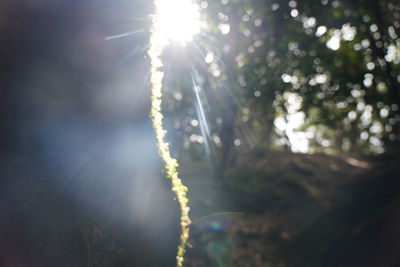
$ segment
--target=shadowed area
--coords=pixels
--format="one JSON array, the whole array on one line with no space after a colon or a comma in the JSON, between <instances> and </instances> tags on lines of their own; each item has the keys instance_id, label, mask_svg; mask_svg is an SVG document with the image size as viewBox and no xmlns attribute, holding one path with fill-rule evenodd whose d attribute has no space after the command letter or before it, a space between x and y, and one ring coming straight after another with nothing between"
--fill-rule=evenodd
<instances>
[{"instance_id":1,"label":"shadowed area","mask_svg":"<svg viewBox=\"0 0 400 267\"><path fill-rule=\"evenodd\" d=\"M0 191L0 266L172 266L175 261L175 253L178 242L178 208L169 189L169 184L161 173L162 166L156 150L155 140L148 115L149 103L147 64L141 51L136 55L128 55L135 48L138 52L146 45L146 33L134 40L117 41L112 44L104 40L111 32L126 31L126 22L109 22L114 18L129 20L143 4L120 1L104 7L97 1L25 1L19 2L7 1L2 3L1 38L1 131L0 142L1 146L0 167L2 171ZM146 26L146 21L134 23L137 28Z\"/></svg>"}]
</instances>

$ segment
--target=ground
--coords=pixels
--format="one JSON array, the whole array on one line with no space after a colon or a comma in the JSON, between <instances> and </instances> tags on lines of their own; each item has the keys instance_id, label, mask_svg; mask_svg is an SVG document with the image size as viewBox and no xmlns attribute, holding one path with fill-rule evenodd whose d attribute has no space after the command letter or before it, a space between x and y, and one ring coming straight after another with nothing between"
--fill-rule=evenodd
<instances>
[{"instance_id":1,"label":"ground","mask_svg":"<svg viewBox=\"0 0 400 267\"><path fill-rule=\"evenodd\" d=\"M223 182L215 184L215 176L204 172L205 166L200 163L187 165L187 170L182 173L190 185L194 222L191 243L193 248L189 250L188 266L349 266L398 266L400 259L395 250L400 246L399 217L397 213L400 204L399 183L396 167L399 163L397 159L358 158L346 156L312 155L306 155L278 152L248 154L225 172ZM196 222L196 217L202 218Z\"/></svg>"}]
</instances>

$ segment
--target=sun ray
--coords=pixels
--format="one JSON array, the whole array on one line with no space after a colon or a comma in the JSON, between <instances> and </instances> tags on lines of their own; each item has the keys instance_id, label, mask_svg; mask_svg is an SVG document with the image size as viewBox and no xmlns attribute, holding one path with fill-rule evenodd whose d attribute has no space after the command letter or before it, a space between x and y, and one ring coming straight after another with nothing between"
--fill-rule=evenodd
<instances>
[{"instance_id":1,"label":"sun ray","mask_svg":"<svg viewBox=\"0 0 400 267\"><path fill-rule=\"evenodd\" d=\"M204 110L201 99L200 98L199 92L201 89L201 87L196 83L193 73L192 76L193 89L195 93L197 103L199 110L200 120L204 125L204 129L207 136L208 137L210 137L210 131L207 122Z\"/></svg>"},{"instance_id":2,"label":"sun ray","mask_svg":"<svg viewBox=\"0 0 400 267\"><path fill-rule=\"evenodd\" d=\"M106 37L104 40L111 40L115 39L122 38L133 35L140 33L146 32L145 31L144 29L140 29L138 30L137 30L129 32L118 34Z\"/></svg>"},{"instance_id":3,"label":"sun ray","mask_svg":"<svg viewBox=\"0 0 400 267\"><path fill-rule=\"evenodd\" d=\"M200 127L203 137L205 143L207 156L211 155L210 154L210 146L209 142L211 139L210 131L208 125L204 110L203 105L201 101L199 93L200 89L200 87L196 82L194 76L192 72L192 77L193 89L195 93L196 97L196 111L198 116Z\"/></svg>"},{"instance_id":4,"label":"sun ray","mask_svg":"<svg viewBox=\"0 0 400 267\"><path fill-rule=\"evenodd\" d=\"M199 42L193 44L193 46L202 58L204 59L206 55L207 54L200 50L199 44L208 54L210 52L214 54L214 57L217 62L225 66L226 70L233 71L232 68L227 65L220 57L216 56L215 57L216 53L209 48L207 46L203 41L199 41ZM217 85L218 83L218 88L223 88L233 100L238 106L240 103L239 99L230 88L228 88L227 82L234 84L233 82L228 80L224 82L221 81L212 76L210 76Z\"/></svg>"},{"instance_id":5,"label":"sun ray","mask_svg":"<svg viewBox=\"0 0 400 267\"><path fill-rule=\"evenodd\" d=\"M145 88L149 85L150 79L150 74L151 73L147 74L142 85L139 89L137 93L133 96L131 101L130 102L130 106L129 104L128 110L132 110L135 106L140 98L140 97L144 91Z\"/></svg>"},{"instance_id":6,"label":"sun ray","mask_svg":"<svg viewBox=\"0 0 400 267\"><path fill-rule=\"evenodd\" d=\"M233 115L232 107L227 106L225 101L222 101L221 104L225 110L232 113L232 118L240 136L241 136L251 150L258 141L254 134L248 126L238 117ZM236 107L242 106L241 101L240 103L238 96L234 92L231 87L239 87L238 83L232 81L228 77L226 81L223 81L211 75L209 77L217 87L223 89L227 94L234 102ZM227 72L233 72L234 70L219 57L217 55L204 40L201 40L193 44L193 46L203 60L209 52L214 54L213 60L220 64L222 64Z\"/></svg>"},{"instance_id":7,"label":"sun ray","mask_svg":"<svg viewBox=\"0 0 400 267\"><path fill-rule=\"evenodd\" d=\"M140 49L136 48L133 49L117 62L116 61L115 65L122 65L129 61L131 59L143 53L149 48L150 44L148 43L141 48Z\"/></svg>"}]
</instances>

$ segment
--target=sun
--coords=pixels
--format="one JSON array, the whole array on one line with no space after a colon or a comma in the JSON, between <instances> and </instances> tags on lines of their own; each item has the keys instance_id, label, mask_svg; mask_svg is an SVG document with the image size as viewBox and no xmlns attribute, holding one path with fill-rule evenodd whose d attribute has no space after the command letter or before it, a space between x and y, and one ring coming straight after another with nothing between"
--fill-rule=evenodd
<instances>
[{"instance_id":1,"label":"sun","mask_svg":"<svg viewBox=\"0 0 400 267\"><path fill-rule=\"evenodd\" d=\"M157 12L157 29L161 37L167 42L171 41L184 42L182 43L188 42L192 40L194 36L200 32L200 15L199 6L190 0L171 0L165 1L158 1Z\"/></svg>"}]
</instances>

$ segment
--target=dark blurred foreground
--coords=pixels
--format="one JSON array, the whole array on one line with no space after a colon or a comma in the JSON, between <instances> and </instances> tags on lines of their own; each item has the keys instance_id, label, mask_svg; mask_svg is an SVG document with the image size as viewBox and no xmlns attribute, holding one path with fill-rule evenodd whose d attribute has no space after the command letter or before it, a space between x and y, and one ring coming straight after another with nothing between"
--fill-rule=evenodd
<instances>
[{"instance_id":1,"label":"dark blurred foreground","mask_svg":"<svg viewBox=\"0 0 400 267\"><path fill-rule=\"evenodd\" d=\"M394 267L400 264L398 250L400 239L398 208L400 204L398 172L399 160L360 160L352 158L317 155L299 155L281 152L264 155L250 155L228 170L222 183L216 185L214 178L206 163L184 163L182 175L190 188L193 224L186 266L381 266ZM91 160L77 176L66 176L59 167L43 168L43 158L26 154L2 156L2 175L1 256L3 266L173 266L178 235L178 220L177 208L164 178L159 173L160 166L134 162L114 163L110 157L104 156ZM112 152L111 145L102 148Z\"/></svg>"},{"instance_id":2,"label":"dark blurred foreground","mask_svg":"<svg viewBox=\"0 0 400 267\"><path fill-rule=\"evenodd\" d=\"M373 158L361 160L344 156L310 155L300 155L278 152L247 155L227 171L223 185L218 191L211 183L205 182L206 178L201 171L205 166L190 166L188 172L184 174L192 188L192 200L195 210L211 214L194 224L192 239L193 248L189 254L190 266L372 266L399 266L400 262L398 251L400 244L399 211L400 203L398 166L400 162L396 159L381 159Z\"/></svg>"}]
</instances>

